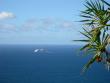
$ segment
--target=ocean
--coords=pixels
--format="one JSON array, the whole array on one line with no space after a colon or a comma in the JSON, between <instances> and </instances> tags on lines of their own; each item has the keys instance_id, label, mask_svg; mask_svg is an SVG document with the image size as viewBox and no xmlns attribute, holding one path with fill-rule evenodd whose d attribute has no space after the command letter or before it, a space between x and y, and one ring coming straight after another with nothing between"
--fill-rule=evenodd
<instances>
[{"instance_id":1,"label":"ocean","mask_svg":"<svg viewBox=\"0 0 110 83\"><path fill-rule=\"evenodd\" d=\"M74 45L0 45L0 83L110 83L110 72L106 70L103 64L99 63L94 63L88 71L82 74L81 71L83 67L87 62L92 55L88 56L83 56L83 52L80 52L79 50L80 46Z\"/></svg>"}]
</instances>

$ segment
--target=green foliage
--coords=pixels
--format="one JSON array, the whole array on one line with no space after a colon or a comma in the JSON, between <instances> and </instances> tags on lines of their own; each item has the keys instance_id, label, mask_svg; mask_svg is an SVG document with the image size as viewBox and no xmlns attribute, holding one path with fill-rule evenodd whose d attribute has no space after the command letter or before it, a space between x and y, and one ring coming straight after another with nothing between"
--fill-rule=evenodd
<instances>
[{"instance_id":1,"label":"green foliage","mask_svg":"<svg viewBox=\"0 0 110 83\"><path fill-rule=\"evenodd\" d=\"M83 11L81 11L81 15L80 16L84 19L79 22L83 22L84 26L83 27L87 27L90 29L84 28L83 28L83 32L79 32L84 36L85 36L85 39L81 40L74 40L77 41L82 42L86 42L86 46L85 44L80 50L82 51L83 49L87 54L91 52L93 53L93 56L84 67L83 70L83 72L89 68L94 62L101 62L108 63L108 62L110 63L108 60L109 60L110 55L108 51L107 50L107 46L109 45L110 41L110 36L107 32L109 31L110 23L110 12L109 7L110 9L110 4L104 0L86 0L85 5L83 5L87 8Z\"/></svg>"}]
</instances>

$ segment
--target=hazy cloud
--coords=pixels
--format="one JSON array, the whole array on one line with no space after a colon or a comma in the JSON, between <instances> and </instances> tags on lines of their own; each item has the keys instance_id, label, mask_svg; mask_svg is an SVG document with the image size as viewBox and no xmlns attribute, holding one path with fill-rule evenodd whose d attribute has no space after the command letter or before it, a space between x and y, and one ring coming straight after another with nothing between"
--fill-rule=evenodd
<instances>
[{"instance_id":1,"label":"hazy cloud","mask_svg":"<svg viewBox=\"0 0 110 83\"><path fill-rule=\"evenodd\" d=\"M23 27L27 28L31 28L36 27L37 23L37 20L35 19L31 19L27 20L27 21L23 23Z\"/></svg>"},{"instance_id":2,"label":"hazy cloud","mask_svg":"<svg viewBox=\"0 0 110 83\"><path fill-rule=\"evenodd\" d=\"M16 32L17 30L17 29L16 25L12 24L1 23L0 26L0 32Z\"/></svg>"},{"instance_id":3,"label":"hazy cloud","mask_svg":"<svg viewBox=\"0 0 110 83\"><path fill-rule=\"evenodd\" d=\"M66 28L73 28L74 26L73 22L69 21L65 21L61 23L61 27Z\"/></svg>"},{"instance_id":4,"label":"hazy cloud","mask_svg":"<svg viewBox=\"0 0 110 83\"><path fill-rule=\"evenodd\" d=\"M20 26L22 26L21 29L21 30L26 31L33 31L31 30L36 31L50 31L53 32L62 31L66 30L64 31L72 31L73 29L73 27L75 27L73 22L71 21L65 20L61 20L50 18L46 18L40 19L32 18L34 19L29 19L23 23L24 24Z\"/></svg>"},{"instance_id":5,"label":"hazy cloud","mask_svg":"<svg viewBox=\"0 0 110 83\"><path fill-rule=\"evenodd\" d=\"M74 27L75 27L73 22L72 21L64 20L59 20L59 21L55 19L50 18L46 18L42 19L30 18L32 19L29 19L25 21L21 24L18 25L20 26L16 26L15 24L0 23L0 31L4 32L8 31L6 32L15 32L13 31L17 32L15 31L20 32L28 32L26 31L30 32L34 31L34 32L38 31L36 32L45 31L55 32L60 31L72 31Z\"/></svg>"},{"instance_id":6,"label":"hazy cloud","mask_svg":"<svg viewBox=\"0 0 110 83\"><path fill-rule=\"evenodd\" d=\"M15 15L13 13L9 12L0 12L0 20L8 19L15 18Z\"/></svg>"},{"instance_id":7,"label":"hazy cloud","mask_svg":"<svg viewBox=\"0 0 110 83\"><path fill-rule=\"evenodd\" d=\"M42 26L47 27L53 26L55 24L55 20L51 18L43 18L45 19L41 19L42 23Z\"/></svg>"}]
</instances>

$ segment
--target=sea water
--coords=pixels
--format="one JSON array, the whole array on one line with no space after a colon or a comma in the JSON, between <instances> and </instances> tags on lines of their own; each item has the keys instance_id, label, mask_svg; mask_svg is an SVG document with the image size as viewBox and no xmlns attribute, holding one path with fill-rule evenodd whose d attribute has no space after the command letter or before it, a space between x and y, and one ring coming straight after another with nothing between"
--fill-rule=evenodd
<instances>
[{"instance_id":1,"label":"sea water","mask_svg":"<svg viewBox=\"0 0 110 83\"><path fill-rule=\"evenodd\" d=\"M88 56L83 56L83 52L80 52L79 50L80 46L74 45L0 45L0 83L110 83L110 72L106 70L103 64L99 63L94 63L88 71L82 74L81 72L83 67L87 62L92 55ZM37 52L33 52L37 49L44 49L44 50Z\"/></svg>"}]
</instances>

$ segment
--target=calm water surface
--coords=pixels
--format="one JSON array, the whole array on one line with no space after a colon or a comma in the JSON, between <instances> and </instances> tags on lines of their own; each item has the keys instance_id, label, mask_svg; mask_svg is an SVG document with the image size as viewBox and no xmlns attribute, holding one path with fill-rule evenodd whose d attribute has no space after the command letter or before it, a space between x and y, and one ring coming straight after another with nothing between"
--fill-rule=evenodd
<instances>
[{"instance_id":1,"label":"calm water surface","mask_svg":"<svg viewBox=\"0 0 110 83\"><path fill-rule=\"evenodd\" d=\"M80 46L64 45L0 45L0 83L110 83L110 72L108 72L102 64L99 64L95 63L90 69L90 70L83 75L80 74L83 66L87 61L89 57L87 56L81 56L84 54L78 51ZM34 52L35 49L44 49L37 52Z\"/></svg>"}]
</instances>

